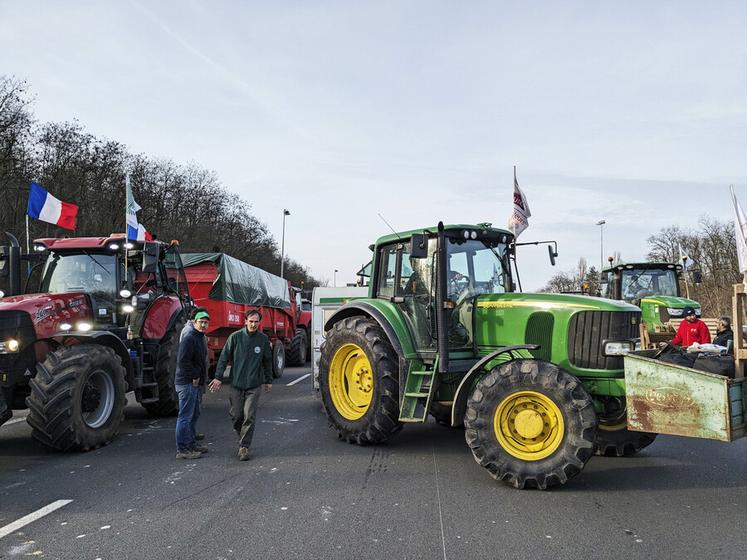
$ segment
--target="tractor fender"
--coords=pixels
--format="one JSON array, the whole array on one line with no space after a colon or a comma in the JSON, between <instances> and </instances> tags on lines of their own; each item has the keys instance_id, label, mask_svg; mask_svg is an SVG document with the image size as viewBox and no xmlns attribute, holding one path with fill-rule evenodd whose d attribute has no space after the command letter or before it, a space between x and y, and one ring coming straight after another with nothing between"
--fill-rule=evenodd
<instances>
[{"instance_id":1,"label":"tractor fender","mask_svg":"<svg viewBox=\"0 0 747 560\"><path fill-rule=\"evenodd\" d=\"M90 343L102 345L112 348L121 359L122 364L126 371L126 380L130 388L134 386L134 371L132 361L129 350L125 345L120 338L108 331L67 331L55 333L50 339L61 345L69 345L71 338L79 343Z\"/></svg>"},{"instance_id":2,"label":"tractor fender","mask_svg":"<svg viewBox=\"0 0 747 560\"><path fill-rule=\"evenodd\" d=\"M527 344L525 345L518 345L499 348L485 356L472 366L472 367L462 379L455 393L452 409L451 421L451 425L455 427L460 426L463 422L466 410L468 397L474 381L483 374L487 373L484 368L489 363L502 354L509 353L511 360L523 358L513 353L518 350L537 350L541 346L533 344Z\"/></svg>"},{"instance_id":3,"label":"tractor fender","mask_svg":"<svg viewBox=\"0 0 747 560\"><path fill-rule=\"evenodd\" d=\"M385 332L390 342L401 359L406 353L410 353L414 354L414 349L407 329L399 314L385 313L379 304L382 303L389 306L388 302L378 302L376 305L366 301L353 301L344 305L332 315L324 325L324 330L329 331L335 323L346 318L354 316L363 315L370 317L378 323Z\"/></svg>"},{"instance_id":4,"label":"tractor fender","mask_svg":"<svg viewBox=\"0 0 747 560\"><path fill-rule=\"evenodd\" d=\"M415 352L409 332L401 317L398 313L386 313L385 309L392 304L378 300L375 305L367 301L353 301L344 305L331 316L324 325L324 330L328 331L338 322L349 317L358 316L365 316L374 320L384 331L388 339L398 356L399 386L404 388L408 370L408 362L407 357L414 356ZM409 351L410 356L406 356ZM403 390L400 396L402 398Z\"/></svg>"}]
</instances>

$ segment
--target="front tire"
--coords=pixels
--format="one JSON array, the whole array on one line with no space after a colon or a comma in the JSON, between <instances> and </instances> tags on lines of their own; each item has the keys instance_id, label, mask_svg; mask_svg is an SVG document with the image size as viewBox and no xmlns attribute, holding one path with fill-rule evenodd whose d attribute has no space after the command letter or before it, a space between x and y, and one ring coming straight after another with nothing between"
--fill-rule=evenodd
<instances>
[{"instance_id":1,"label":"front tire","mask_svg":"<svg viewBox=\"0 0 747 560\"><path fill-rule=\"evenodd\" d=\"M488 470L493 477L517 488L535 488L544 489L565 483L581 471L594 452L597 419L592 400L577 378L548 362L537 360L515 360L497 366L478 382L469 399L465 419L465 438L477 462Z\"/></svg>"},{"instance_id":2,"label":"front tire","mask_svg":"<svg viewBox=\"0 0 747 560\"><path fill-rule=\"evenodd\" d=\"M37 365L37 373L31 381L31 393L26 402L30 410L27 421L32 428L32 436L46 446L62 451L74 450L87 451L108 444L115 435L123 419L125 404L125 371L120 358L113 349L101 345L82 344L63 348L49 353L45 361Z\"/></svg>"},{"instance_id":3,"label":"front tire","mask_svg":"<svg viewBox=\"0 0 747 560\"><path fill-rule=\"evenodd\" d=\"M319 379L321 396L331 427L336 430L339 438L348 442L363 445L384 442L403 427L399 419L398 356L383 330L376 322L367 317L358 316L344 319L334 325L321 348Z\"/></svg>"},{"instance_id":4,"label":"front tire","mask_svg":"<svg viewBox=\"0 0 747 560\"><path fill-rule=\"evenodd\" d=\"M624 398L601 397L605 412L600 418L596 438L596 454L601 456L616 457L632 456L651 444L658 434L643 432L635 432L627 430L627 411Z\"/></svg>"}]
</instances>

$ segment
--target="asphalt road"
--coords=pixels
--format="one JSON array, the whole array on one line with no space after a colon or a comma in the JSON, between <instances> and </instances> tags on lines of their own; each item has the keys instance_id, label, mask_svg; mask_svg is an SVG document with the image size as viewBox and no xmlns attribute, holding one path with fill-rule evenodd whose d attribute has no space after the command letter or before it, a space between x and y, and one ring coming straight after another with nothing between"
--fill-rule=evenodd
<instances>
[{"instance_id":1,"label":"asphalt road","mask_svg":"<svg viewBox=\"0 0 747 560\"><path fill-rule=\"evenodd\" d=\"M431 423L408 426L384 446L360 447L340 442L328 426L308 377L291 386L286 385L308 373L308 368L291 368L269 394L262 397L252 461L239 462L227 412L227 390L205 398L201 428L212 451L205 457L191 462L174 459L174 419L153 419L131 401L119 436L109 446L83 455L50 452L29 438L30 428L23 421L0 427L0 529L59 500L72 500L49 514L0 539L0 559L30 557L72 559L217 559L250 558L273 559L478 559L507 558L566 559L593 558L743 558L747 544L747 438L731 444L663 436L633 459L593 458L582 474L563 487L549 491L519 491L496 482L472 459L461 431Z\"/></svg>"}]
</instances>

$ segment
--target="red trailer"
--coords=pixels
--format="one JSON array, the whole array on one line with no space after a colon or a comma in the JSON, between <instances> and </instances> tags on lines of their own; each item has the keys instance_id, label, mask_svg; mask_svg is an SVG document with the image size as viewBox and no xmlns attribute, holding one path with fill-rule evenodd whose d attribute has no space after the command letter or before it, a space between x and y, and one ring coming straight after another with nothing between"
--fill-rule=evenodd
<instances>
[{"instance_id":1,"label":"red trailer","mask_svg":"<svg viewBox=\"0 0 747 560\"><path fill-rule=\"evenodd\" d=\"M286 361L286 348L289 348L296 333L296 323L299 311L294 291L288 281L223 253L185 253L182 258L190 293L196 307L207 307L211 320L207 333L211 362L213 368L230 334L244 326L244 313L249 309L257 309L262 315L260 330L270 338L273 350L273 373L276 378L282 375Z\"/></svg>"}]
</instances>

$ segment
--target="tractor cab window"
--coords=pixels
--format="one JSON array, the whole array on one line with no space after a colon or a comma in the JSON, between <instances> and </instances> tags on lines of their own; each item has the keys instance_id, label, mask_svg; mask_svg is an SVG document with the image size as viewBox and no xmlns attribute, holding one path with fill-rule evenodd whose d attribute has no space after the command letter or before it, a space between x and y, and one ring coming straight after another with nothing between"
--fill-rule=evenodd
<instances>
[{"instance_id":1,"label":"tractor cab window","mask_svg":"<svg viewBox=\"0 0 747 560\"><path fill-rule=\"evenodd\" d=\"M482 294L498 294L507 292L508 281L508 270L505 244L479 239L447 238L448 257L447 286L447 296L456 301Z\"/></svg>"},{"instance_id":2,"label":"tractor cab window","mask_svg":"<svg viewBox=\"0 0 747 560\"><path fill-rule=\"evenodd\" d=\"M181 300L185 302L189 300L189 293L186 275L184 269L179 253L175 245L170 245L165 251L165 257L163 261L166 277L168 289L172 292L178 294Z\"/></svg>"},{"instance_id":3,"label":"tractor cab window","mask_svg":"<svg viewBox=\"0 0 747 560\"><path fill-rule=\"evenodd\" d=\"M109 295L113 298L117 291L116 278L116 256L109 254L94 254L90 253L78 254L72 254L50 253L42 275L41 292L55 294L80 292L93 293L101 295Z\"/></svg>"},{"instance_id":4,"label":"tractor cab window","mask_svg":"<svg viewBox=\"0 0 747 560\"><path fill-rule=\"evenodd\" d=\"M675 296L679 296L679 289L677 275L675 269L634 269L623 269L622 274L622 296L625 301L630 302L640 301L641 298L654 295Z\"/></svg>"},{"instance_id":5,"label":"tractor cab window","mask_svg":"<svg viewBox=\"0 0 747 560\"><path fill-rule=\"evenodd\" d=\"M466 239L462 237L448 237L446 241L447 249L447 298L455 304L448 326L449 348L455 350L472 348L474 342L473 331L474 298L483 294L498 294L505 293L509 284L508 264L505 244L489 239Z\"/></svg>"},{"instance_id":6,"label":"tractor cab window","mask_svg":"<svg viewBox=\"0 0 747 560\"><path fill-rule=\"evenodd\" d=\"M615 299L614 288L614 275L612 271L608 271L601 274L600 287L600 291L601 297L612 299Z\"/></svg>"},{"instance_id":7,"label":"tractor cab window","mask_svg":"<svg viewBox=\"0 0 747 560\"><path fill-rule=\"evenodd\" d=\"M410 256L409 245L400 243L384 247L380 251L380 263L378 275L377 294L379 298L391 300L399 307L406 321L416 347L420 351L435 351L436 345L435 306L435 251L437 242L435 238L428 241L428 256L424 258L414 258Z\"/></svg>"}]
</instances>

